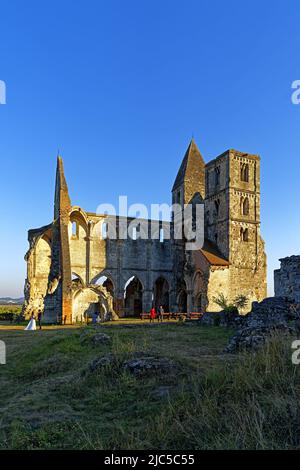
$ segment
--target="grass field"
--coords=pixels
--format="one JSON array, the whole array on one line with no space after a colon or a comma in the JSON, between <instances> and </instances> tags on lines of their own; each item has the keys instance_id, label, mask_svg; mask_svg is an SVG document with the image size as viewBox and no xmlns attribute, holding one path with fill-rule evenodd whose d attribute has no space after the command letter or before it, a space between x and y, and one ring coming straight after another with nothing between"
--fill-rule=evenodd
<instances>
[{"instance_id":1,"label":"grass field","mask_svg":"<svg viewBox=\"0 0 300 470\"><path fill-rule=\"evenodd\" d=\"M87 341L80 339L83 328L51 328L35 332L25 332L20 328L0 327L0 339L7 343L7 366L0 366L1 399L0 404L0 448L9 449L192 449L249 449L300 448L300 407L299 403L300 381L299 369L291 364L289 343L277 337L258 355L229 356L221 354L233 331L215 327L188 326L183 324L149 325L141 324L130 327L112 326L96 328L112 337L112 344L94 347L88 337L95 335L95 328L88 328ZM143 379L134 377L120 367L121 361L134 355L139 350L163 357L171 358L179 364L179 371L176 375L152 376ZM112 351L117 360L116 366L97 373L90 373L88 367L91 360ZM168 390L167 394L161 396L160 390Z\"/></svg>"}]
</instances>

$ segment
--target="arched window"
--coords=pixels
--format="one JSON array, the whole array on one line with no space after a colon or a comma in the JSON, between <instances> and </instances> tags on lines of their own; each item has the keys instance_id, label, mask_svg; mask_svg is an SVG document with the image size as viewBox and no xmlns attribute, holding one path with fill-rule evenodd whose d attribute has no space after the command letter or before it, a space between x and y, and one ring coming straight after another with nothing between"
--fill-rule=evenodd
<instances>
[{"instance_id":1,"label":"arched window","mask_svg":"<svg viewBox=\"0 0 300 470\"><path fill-rule=\"evenodd\" d=\"M72 222L72 237L74 238L78 238L78 226L77 222Z\"/></svg>"},{"instance_id":2,"label":"arched window","mask_svg":"<svg viewBox=\"0 0 300 470\"><path fill-rule=\"evenodd\" d=\"M133 227L132 232L132 240L136 241L137 239L137 227Z\"/></svg>"},{"instance_id":3,"label":"arched window","mask_svg":"<svg viewBox=\"0 0 300 470\"><path fill-rule=\"evenodd\" d=\"M241 181L245 182L249 182L249 164L245 163L241 163Z\"/></svg>"},{"instance_id":4,"label":"arched window","mask_svg":"<svg viewBox=\"0 0 300 470\"><path fill-rule=\"evenodd\" d=\"M157 310L161 306L162 306L165 312L169 312L169 284L167 280L163 277L159 277L155 282L154 284L153 293L153 305Z\"/></svg>"},{"instance_id":5,"label":"arched window","mask_svg":"<svg viewBox=\"0 0 300 470\"><path fill-rule=\"evenodd\" d=\"M249 200L247 196L242 202L242 215L246 215L245 216L249 215Z\"/></svg>"},{"instance_id":6,"label":"arched window","mask_svg":"<svg viewBox=\"0 0 300 470\"><path fill-rule=\"evenodd\" d=\"M246 242L248 242L249 238L249 232L248 228L241 228L241 241Z\"/></svg>"},{"instance_id":7,"label":"arched window","mask_svg":"<svg viewBox=\"0 0 300 470\"><path fill-rule=\"evenodd\" d=\"M220 183L220 168L219 166L215 168L215 184L217 187Z\"/></svg>"},{"instance_id":8,"label":"arched window","mask_svg":"<svg viewBox=\"0 0 300 470\"><path fill-rule=\"evenodd\" d=\"M125 316L130 317L134 316L138 316L142 313L143 307L143 287L140 281L137 277L134 276L129 279L125 285L124 290L124 296Z\"/></svg>"},{"instance_id":9,"label":"arched window","mask_svg":"<svg viewBox=\"0 0 300 470\"><path fill-rule=\"evenodd\" d=\"M102 225L102 239L104 239L104 240L108 238L108 223L106 222L105 221Z\"/></svg>"},{"instance_id":10,"label":"arched window","mask_svg":"<svg viewBox=\"0 0 300 470\"><path fill-rule=\"evenodd\" d=\"M220 200L218 199L216 200L215 201L215 211L216 215L219 215L220 205Z\"/></svg>"}]
</instances>

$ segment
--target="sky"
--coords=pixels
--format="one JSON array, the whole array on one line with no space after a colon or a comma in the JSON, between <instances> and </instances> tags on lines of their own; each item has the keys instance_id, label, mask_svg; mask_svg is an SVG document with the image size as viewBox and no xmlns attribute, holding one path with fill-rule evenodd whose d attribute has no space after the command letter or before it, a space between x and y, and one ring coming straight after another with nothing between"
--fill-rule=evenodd
<instances>
[{"instance_id":1,"label":"sky","mask_svg":"<svg viewBox=\"0 0 300 470\"><path fill-rule=\"evenodd\" d=\"M268 257L269 294L273 293L273 270L279 267L279 258L300 253L299 240L300 227L299 204L300 105L292 104L292 83L300 77L299 30L300 2L292 0L273 1L135 0L86 0L0 1L0 79L6 83L6 105L0 105L1 220L0 241L0 296L22 296L26 269L24 256L28 248L27 230L52 222L56 158L58 149L63 158L72 202L93 213L101 202L117 204L119 195L127 195L130 203L155 203L170 202L171 187L190 139L194 137L205 160L210 160L230 148L261 155L261 229Z\"/></svg>"}]
</instances>

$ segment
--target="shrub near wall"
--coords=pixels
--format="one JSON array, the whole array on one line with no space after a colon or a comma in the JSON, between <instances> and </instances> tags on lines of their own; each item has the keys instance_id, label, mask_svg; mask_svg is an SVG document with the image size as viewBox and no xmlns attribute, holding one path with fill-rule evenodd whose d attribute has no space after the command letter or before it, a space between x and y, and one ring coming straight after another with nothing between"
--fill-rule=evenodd
<instances>
[{"instance_id":1,"label":"shrub near wall","mask_svg":"<svg viewBox=\"0 0 300 470\"><path fill-rule=\"evenodd\" d=\"M0 306L0 322L9 321L14 322L12 321L16 321L19 317L22 311L22 306L7 306L3 305L5 306Z\"/></svg>"}]
</instances>

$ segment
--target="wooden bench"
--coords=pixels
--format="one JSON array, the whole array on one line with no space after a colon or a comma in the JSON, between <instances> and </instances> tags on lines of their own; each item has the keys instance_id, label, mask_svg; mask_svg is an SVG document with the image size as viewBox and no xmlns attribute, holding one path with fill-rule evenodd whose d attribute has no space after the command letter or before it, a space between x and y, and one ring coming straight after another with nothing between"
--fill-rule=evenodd
<instances>
[{"instance_id":1,"label":"wooden bench","mask_svg":"<svg viewBox=\"0 0 300 470\"><path fill-rule=\"evenodd\" d=\"M191 312L190 314L184 313L174 313L170 312L168 313L164 313L162 318L168 320L173 319L177 320L181 318L194 319L199 319L203 316L203 312ZM141 313L140 316L141 320L150 320L150 313ZM155 318L156 320L158 319L158 315L157 313Z\"/></svg>"},{"instance_id":2,"label":"wooden bench","mask_svg":"<svg viewBox=\"0 0 300 470\"><path fill-rule=\"evenodd\" d=\"M150 319L150 313L141 313L140 315L140 319L143 320Z\"/></svg>"}]
</instances>

